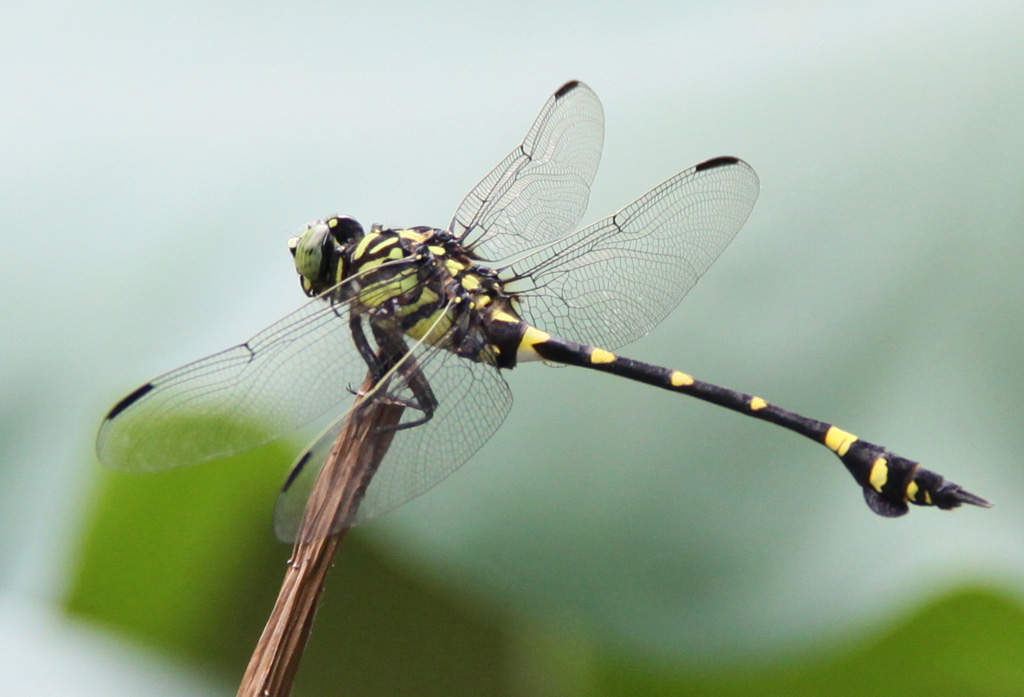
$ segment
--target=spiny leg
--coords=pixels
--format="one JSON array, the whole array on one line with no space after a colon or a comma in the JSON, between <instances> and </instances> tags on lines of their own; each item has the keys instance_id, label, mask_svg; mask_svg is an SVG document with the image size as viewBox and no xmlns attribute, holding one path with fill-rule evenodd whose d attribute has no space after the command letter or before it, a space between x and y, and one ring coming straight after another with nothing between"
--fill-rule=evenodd
<instances>
[{"instance_id":1,"label":"spiny leg","mask_svg":"<svg viewBox=\"0 0 1024 697\"><path fill-rule=\"evenodd\" d=\"M386 394L383 398L389 403L406 407L422 412L422 417L388 428L388 430L400 430L414 427L428 422L433 416L438 405L438 401L423 371L415 357L411 355L409 349L402 336L371 322L371 329L380 348L380 356L389 371L394 370L396 375L388 379L400 378L412 393L412 398L405 398L395 394Z\"/></svg>"},{"instance_id":2,"label":"spiny leg","mask_svg":"<svg viewBox=\"0 0 1024 697\"><path fill-rule=\"evenodd\" d=\"M349 320L349 328L355 345L360 355L368 367L375 381L382 379L387 370L383 365L390 358L386 353L380 357L370 344L362 327L364 315L353 312Z\"/></svg>"},{"instance_id":3,"label":"spiny leg","mask_svg":"<svg viewBox=\"0 0 1024 697\"><path fill-rule=\"evenodd\" d=\"M420 425L430 420L438 404L429 384L415 360L411 356L403 362L403 358L408 352L408 348L403 340L370 320L371 330L380 349L375 351L367 338L362 325L364 315L354 314L348 321L354 344L377 382L388 379L388 371L395 370L413 393L412 399L386 394L380 398L388 403L414 409L423 413L423 417L394 426L391 430L400 430ZM359 394L354 388L349 387L350 393Z\"/></svg>"}]
</instances>

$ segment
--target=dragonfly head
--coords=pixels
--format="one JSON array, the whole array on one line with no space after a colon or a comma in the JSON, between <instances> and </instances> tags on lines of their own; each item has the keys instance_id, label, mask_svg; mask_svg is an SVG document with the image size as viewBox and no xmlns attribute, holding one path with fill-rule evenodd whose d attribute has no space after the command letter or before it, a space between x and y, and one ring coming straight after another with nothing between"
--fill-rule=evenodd
<instances>
[{"instance_id":1,"label":"dragonfly head","mask_svg":"<svg viewBox=\"0 0 1024 697\"><path fill-rule=\"evenodd\" d=\"M336 252L354 243L363 237L364 231L361 225L351 217L335 216L324 221L318 220L307 224L303 232L290 238L288 243L303 290L310 297L318 295L338 282L337 269L339 256Z\"/></svg>"}]
</instances>

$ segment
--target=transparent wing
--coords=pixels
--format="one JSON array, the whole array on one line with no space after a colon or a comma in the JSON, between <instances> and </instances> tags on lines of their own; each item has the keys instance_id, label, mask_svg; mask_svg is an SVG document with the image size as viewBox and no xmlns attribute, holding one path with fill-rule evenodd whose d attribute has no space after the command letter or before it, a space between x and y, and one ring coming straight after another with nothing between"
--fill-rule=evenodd
<instances>
[{"instance_id":1,"label":"transparent wing","mask_svg":"<svg viewBox=\"0 0 1024 697\"><path fill-rule=\"evenodd\" d=\"M363 522L389 511L435 486L458 468L489 439L502 423L512 405L512 393L496 366L469 360L446 350L419 344L412 347L401 363L416 366L428 382L437 401L436 411L428 422L409 428L396 431L391 446L373 477L353 520L337 520L332 532ZM295 539L307 500L331 447L344 425L346 417L342 417L325 430L298 459L278 499L275 514L275 531L281 540L291 542ZM412 402L416 399L407 379L395 375L385 394L374 397ZM422 416L421 411L406 407L402 417L403 424Z\"/></svg>"},{"instance_id":2,"label":"transparent wing","mask_svg":"<svg viewBox=\"0 0 1024 697\"><path fill-rule=\"evenodd\" d=\"M113 468L138 471L158 471L224 457L261 446L333 410L347 410L353 399L348 387L361 383L367 368L354 346L348 324L350 302L329 302L318 297L241 344L183 366L154 379L120 401L103 420L96 443L99 459ZM344 284L329 292L337 298Z\"/></svg>"},{"instance_id":3,"label":"transparent wing","mask_svg":"<svg viewBox=\"0 0 1024 697\"><path fill-rule=\"evenodd\" d=\"M501 277L512 279L506 288L522 294L520 301L524 320L540 328L578 342L613 349L644 336L676 306L732 240L750 213L760 190L757 176L750 166L734 157L720 157L701 163L670 178L612 216L534 251L502 269Z\"/></svg>"},{"instance_id":4,"label":"transparent wing","mask_svg":"<svg viewBox=\"0 0 1024 697\"><path fill-rule=\"evenodd\" d=\"M483 258L494 261L507 259L533 247L555 240L574 228L586 210L590 187L596 173L603 145L603 111L600 101L591 89L581 82L574 81L565 84L549 98L525 137L524 141L479 182L458 207L449 228L467 247L472 248Z\"/></svg>"}]
</instances>

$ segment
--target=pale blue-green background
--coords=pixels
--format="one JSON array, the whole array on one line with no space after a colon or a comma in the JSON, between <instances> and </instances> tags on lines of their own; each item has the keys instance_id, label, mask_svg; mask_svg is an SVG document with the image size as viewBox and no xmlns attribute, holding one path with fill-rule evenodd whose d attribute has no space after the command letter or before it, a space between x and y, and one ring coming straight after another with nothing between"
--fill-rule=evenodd
<instances>
[{"instance_id":1,"label":"pale blue-green background","mask_svg":"<svg viewBox=\"0 0 1024 697\"><path fill-rule=\"evenodd\" d=\"M308 220L340 212L385 225L445 225L464 192L518 141L548 94L568 78L587 80L606 106L606 148L586 220L604 216L680 169L713 155L732 154L751 162L761 177L762 196L742 233L683 304L655 333L622 353L675 367L832 422L917 460L998 503L993 511L915 511L897 522L873 517L837 460L802 439L710 406L584 371L527 366L508 376L518 401L504 427L470 464L438 489L371 527L371 534L422 573L558 631L602 635L627 650L667 656L741 656L826 640L837 626L861 626L969 580L1019 593L1024 572L1021 406L1024 285L1024 6L1017 2L886 2L831 5L801 2L615 4L341 3L7 4L0 9L0 209L3 225L0 391L0 647L12 660L15 694L42 694L61 678L45 667L80 660L76 694L113 694L107 665L141 665L50 612L62 590L95 473L87 456L100 417L124 393L163 370L240 341L303 301L284 240ZM142 668L115 680L126 694L159 694Z\"/></svg>"}]
</instances>

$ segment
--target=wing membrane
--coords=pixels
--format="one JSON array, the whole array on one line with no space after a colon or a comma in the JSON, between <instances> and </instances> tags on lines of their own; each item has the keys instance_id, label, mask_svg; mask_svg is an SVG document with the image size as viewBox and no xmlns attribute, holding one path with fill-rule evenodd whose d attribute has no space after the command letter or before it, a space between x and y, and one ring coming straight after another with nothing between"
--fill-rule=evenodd
<instances>
[{"instance_id":1,"label":"wing membrane","mask_svg":"<svg viewBox=\"0 0 1024 697\"><path fill-rule=\"evenodd\" d=\"M280 538L293 540L317 474L347 418L353 418L351 386L361 383L368 366L353 342L351 318L370 323L373 330L364 339L393 366L368 398L394 401L405 406L401 423L417 426L398 430L353 520L335 520L334 530L375 517L430 489L464 463L498 428L511 407L512 395L497 367L458 354L420 341L408 346L396 323L376 322L373 307L354 306L351 298L372 295L365 278L352 278L266 328L246 342L159 376L124 399L103 419L96 448L102 462L121 470L154 471L203 462L256 448L329 412L340 415L300 458L280 495L274 521ZM458 207L449 229L482 258L503 261L497 268L519 297L526 321L579 342L615 348L645 334L680 301L732 239L749 214L759 191L754 170L736 158L715 158L676 175L610 217L584 229L568 234L584 214L603 145L603 110L595 94L583 83L569 82L549 98L521 144L479 182ZM390 298L406 271L401 260L383 284ZM438 397L433 417L423 422L425 391ZM347 283L362 284L348 293Z\"/></svg>"},{"instance_id":2,"label":"wing membrane","mask_svg":"<svg viewBox=\"0 0 1024 697\"><path fill-rule=\"evenodd\" d=\"M515 149L476 185L459 206L450 224L450 229L468 247L488 260L504 260L535 246L546 244L560 237L577 225L587 207L590 187L596 173L603 145L603 110L600 102L591 89L581 82L570 82L562 86L545 104L520 146Z\"/></svg>"},{"instance_id":3,"label":"wing membrane","mask_svg":"<svg viewBox=\"0 0 1024 697\"><path fill-rule=\"evenodd\" d=\"M386 394L374 396L379 399L397 399L409 404L416 401L408 377L401 374L401 368L415 367L440 399L431 420L411 428L396 431L388 451L374 475L353 520L337 520L332 527L332 532L370 520L429 490L457 469L493 435L511 408L513 394L495 365L473 361L448 351L419 343L412 346L388 380ZM280 539L290 542L295 540L307 500L325 460L347 417L343 416L326 429L298 459L277 503L275 514L275 530ZM422 413L408 406L402 414L402 424L419 419Z\"/></svg>"},{"instance_id":4,"label":"wing membrane","mask_svg":"<svg viewBox=\"0 0 1024 697\"><path fill-rule=\"evenodd\" d=\"M723 157L701 163L670 178L612 216L534 251L504 268L501 276L515 278L508 287L524 294L521 300L524 320L575 341L613 349L644 336L676 306L732 240L749 215L759 192L759 180L751 167L737 158Z\"/></svg>"},{"instance_id":5,"label":"wing membrane","mask_svg":"<svg viewBox=\"0 0 1024 697\"><path fill-rule=\"evenodd\" d=\"M104 419L97 438L97 452L102 462L119 470L156 471L198 463L243 452L261 446L333 410L348 409L353 398L347 387L361 383L367 366L354 347L348 325L350 301L330 302L322 297L310 301L241 344L183 366L154 379L125 398ZM345 285L328 292L325 297L338 297Z\"/></svg>"}]
</instances>

